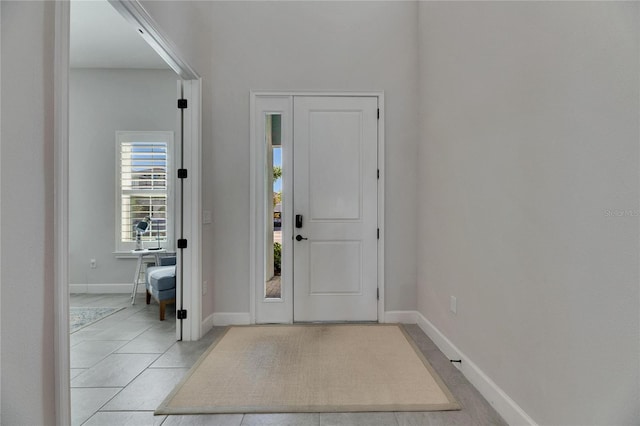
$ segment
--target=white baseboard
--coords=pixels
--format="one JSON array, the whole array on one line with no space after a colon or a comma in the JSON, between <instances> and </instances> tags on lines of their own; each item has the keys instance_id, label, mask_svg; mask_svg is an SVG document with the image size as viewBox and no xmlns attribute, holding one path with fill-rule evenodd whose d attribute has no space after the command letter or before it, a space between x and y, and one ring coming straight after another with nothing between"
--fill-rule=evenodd
<instances>
[{"instance_id":1,"label":"white baseboard","mask_svg":"<svg viewBox=\"0 0 640 426\"><path fill-rule=\"evenodd\" d=\"M218 312L211 315L212 319L213 325L217 326L236 325L246 325L250 324L250 313L238 313Z\"/></svg>"},{"instance_id":2,"label":"white baseboard","mask_svg":"<svg viewBox=\"0 0 640 426\"><path fill-rule=\"evenodd\" d=\"M504 419L510 425L528 425L537 426L536 422L494 382L474 363L463 353L439 330L419 312L415 312L416 323L449 359L462 359L462 364L456 365L470 382L496 410Z\"/></svg>"},{"instance_id":3,"label":"white baseboard","mask_svg":"<svg viewBox=\"0 0 640 426\"><path fill-rule=\"evenodd\" d=\"M416 317L417 311L385 311L384 322L387 323L393 323L412 324L416 324L417 320Z\"/></svg>"},{"instance_id":4,"label":"white baseboard","mask_svg":"<svg viewBox=\"0 0 640 426\"><path fill-rule=\"evenodd\" d=\"M208 316L201 322L201 336L205 335L213 328L214 324L214 314L212 314Z\"/></svg>"},{"instance_id":5,"label":"white baseboard","mask_svg":"<svg viewBox=\"0 0 640 426\"><path fill-rule=\"evenodd\" d=\"M124 284L122 283L115 283L113 284L69 284L69 292L73 294L85 293L96 294L131 294L133 283ZM138 286L137 293L145 293L145 284L139 284Z\"/></svg>"}]
</instances>

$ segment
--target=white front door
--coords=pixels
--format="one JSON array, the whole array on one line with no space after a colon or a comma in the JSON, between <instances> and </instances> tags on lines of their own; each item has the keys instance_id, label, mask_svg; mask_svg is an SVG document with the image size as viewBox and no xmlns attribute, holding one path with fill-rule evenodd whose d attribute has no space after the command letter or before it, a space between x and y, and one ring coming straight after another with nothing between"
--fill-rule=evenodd
<instances>
[{"instance_id":1,"label":"white front door","mask_svg":"<svg viewBox=\"0 0 640 426\"><path fill-rule=\"evenodd\" d=\"M294 220L293 239L290 243L293 247L294 321L377 321L377 148L378 141L377 126L378 97L350 97L296 96L294 100L294 147L293 212L300 220Z\"/></svg>"}]
</instances>

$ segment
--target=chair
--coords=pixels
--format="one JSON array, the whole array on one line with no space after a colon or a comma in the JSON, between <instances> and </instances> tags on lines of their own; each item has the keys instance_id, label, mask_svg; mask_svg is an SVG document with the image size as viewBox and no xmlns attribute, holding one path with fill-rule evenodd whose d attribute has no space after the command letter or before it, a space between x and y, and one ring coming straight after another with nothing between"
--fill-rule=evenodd
<instances>
[{"instance_id":1,"label":"chair","mask_svg":"<svg viewBox=\"0 0 640 426\"><path fill-rule=\"evenodd\" d=\"M160 265L147 268L145 280L146 292L146 303L150 304L151 296L159 303L159 317L162 322L165 318L166 304L175 303L176 287L176 256L167 256L160 259Z\"/></svg>"}]
</instances>

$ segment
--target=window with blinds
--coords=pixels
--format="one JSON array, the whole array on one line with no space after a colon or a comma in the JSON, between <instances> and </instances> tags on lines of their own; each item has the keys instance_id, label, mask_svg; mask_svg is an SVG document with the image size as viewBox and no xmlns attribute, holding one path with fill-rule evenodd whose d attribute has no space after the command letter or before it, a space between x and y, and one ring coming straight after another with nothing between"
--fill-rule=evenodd
<instances>
[{"instance_id":1,"label":"window with blinds","mask_svg":"<svg viewBox=\"0 0 640 426\"><path fill-rule=\"evenodd\" d=\"M151 222L146 232L140 236L144 247L153 247L158 246L169 248L171 239L171 210L172 203L170 179L173 134L169 132L117 132L119 172L117 176L118 193L117 238L116 244L118 252L134 249L136 238L135 225L144 220Z\"/></svg>"}]
</instances>

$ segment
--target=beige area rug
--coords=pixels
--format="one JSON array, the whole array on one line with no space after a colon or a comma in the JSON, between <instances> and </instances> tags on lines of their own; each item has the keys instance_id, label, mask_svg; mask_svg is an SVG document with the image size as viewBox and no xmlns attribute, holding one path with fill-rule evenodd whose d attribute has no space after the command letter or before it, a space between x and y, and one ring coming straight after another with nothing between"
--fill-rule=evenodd
<instances>
[{"instance_id":1,"label":"beige area rug","mask_svg":"<svg viewBox=\"0 0 640 426\"><path fill-rule=\"evenodd\" d=\"M232 326L199 360L186 377L156 410L156 414L256 413L311 412L421 411L455 410L460 408L451 394L401 326L397 325L313 325L268 326Z\"/></svg>"}]
</instances>

